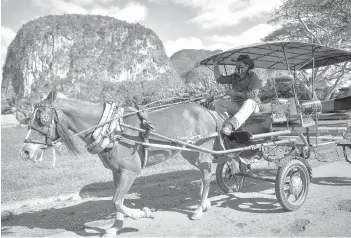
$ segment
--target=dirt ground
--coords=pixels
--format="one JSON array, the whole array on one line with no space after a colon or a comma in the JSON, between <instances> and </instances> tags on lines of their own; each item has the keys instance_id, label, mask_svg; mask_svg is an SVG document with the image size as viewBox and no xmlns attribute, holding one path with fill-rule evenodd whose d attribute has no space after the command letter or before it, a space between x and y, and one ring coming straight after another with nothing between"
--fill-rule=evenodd
<instances>
[{"instance_id":1,"label":"dirt ground","mask_svg":"<svg viewBox=\"0 0 351 238\"><path fill-rule=\"evenodd\" d=\"M244 187L240 192L232 194L223 194L214 181L211 185L210 199L212 204L211 209L203 215L202 220L194 221L189 219L198 202L199 181L200 173L196 171L181 171L151 176L133 186L125 202L128 206L139 208L146 206L154 210L155 219L146 219L134 220L126 218L123 229L119 231L119 236L163 237L168 236L331 236L351 236L351 165L344 162L334 162L323 164L313 168L313 179L307 201L300 209L294 212L285 212L280 206L275 196L273 184L251 180L246 181ZM23 236L40 237L45 236L68 237L99 237L113 222L113 208L111 203L112 189L112 183L89 184L81 189L80 195L84 199L75 199L80 196L63 199L58 199L49 205L40 204L22 207L6 214L2 214L2 237ZM263 170L264 174L273 176L275 171L271 170Z\"/></svg>"}]
</instances>

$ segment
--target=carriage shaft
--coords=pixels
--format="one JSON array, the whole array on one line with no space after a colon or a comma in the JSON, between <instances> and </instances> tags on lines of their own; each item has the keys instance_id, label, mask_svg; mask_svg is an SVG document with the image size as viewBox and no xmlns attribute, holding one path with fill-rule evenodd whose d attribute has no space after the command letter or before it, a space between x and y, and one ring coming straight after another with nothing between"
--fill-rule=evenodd
<instances>
[{"instance_id":1,"label":"carriage shaft","mask_svg":"<svg viewBox=\"0 0 351 238\"><path fill-rule=\"evenodd\" d=\"M274 145L287 144L296 141L295 137L291 139L286 139L275 141L265 143L261 143L244 147L227 150L218 151L206 149L202 148L202 147L174 139L152 132L149 133L149 134L169 141L178 144L185 146L181 147L169 145L164 145L148 143L130 140L135 143L146 146L161 148L178 150L187 151L195 151L209 153L216 155L220 155L237 152L252 150L258 149L263 146ZM145 130L127 124L121 123L120 125L127 128L141 132L145 132ZM294 132L287 130L282 133L280 132L264 133L261 135L268 134L271 136L277 134L281 135L282 134L289 134ZM187 146L189 148L183 148ZM301 133L296 133L299 134ZM257 134L260 135L262 134Z\"/></svg>"},{"instance_id":2,"label":"carriage shaft","mask_svg":"<svg viewBox=\"0 0 351 238\"><path fill-rule=\"evenodd\" d=\"M276 182L276 180L272 178L267 177L263 177L253 174L244 174L240 173L237 175L242 176L244 176L250 178L264 181L274 183Z\"/></svg>"},{"instance_id":3,"label":"carriage shaft","mask_svg":"<svg viewBox=\"0 0 351 238\"><path fill-rule=\"evenodd\" d=\"M192 145L190 144L184 146L186 146L190 147L190 148L167 145L158 144L148 143L137 141L132 141L134 142L141 145L146 146L160 148L176 150L187 151L193 151L209 153L216 155L220 155L238 152L253 150L261 148L263 146L276 145L287 144L296 140L294 139L286 139L284 140L276 141L272 142L256 144L257 145L252 145L240 148L238 148L227 150L218 151L205 149L201 147Z\"/></svg>"}]
</instances>

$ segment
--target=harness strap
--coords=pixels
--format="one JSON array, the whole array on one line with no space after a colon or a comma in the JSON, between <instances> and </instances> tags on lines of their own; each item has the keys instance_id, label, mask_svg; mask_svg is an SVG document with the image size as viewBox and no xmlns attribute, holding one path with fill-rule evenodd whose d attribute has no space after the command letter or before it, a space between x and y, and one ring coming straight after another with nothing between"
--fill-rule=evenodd
<instances>
[{"instance_id":1,"label":"harness strap","mask_svg":"<svg viewBox=\"0 0 351 238\"><path fill-rule=\"evenodd\" d=\"M55 144L59 142L61 140L60 138L55 141L53 141L53 137L55 122L59 123L61 122L58 114L54 107L53 107L49 105L42 104L38 104L37 107L47 107L51 109L51 121L49 125L45 125L44 128L39 127L37 126L33 126L33 122L35 118L36 112L37 114L38 109L35 110L32 122L30 128L44 135L46 139L45 143L40 141L36 141L31 139L26 139L25 138L24 143L41 144L48 146L46 147L51 147ZM42 121L42 118L38 119Z\"/></svg>"},{"instance_id":2,"label":"harness strap","mask_svg":"<svg viewBox=\"0 0 351 238\"><path fill-rule=\"evenodd\" d=\"M123 107L118 107L116 103L110 103L106 102L104 108L102 116L99 122L100 127L96 128L91 137L94 141L90 144L86 146L89 153L95 154L99 153L106 148L111 148L116 145L115 140L114 134L122 131L120 125L124 111Z\"/></svg>"},{"instance_id":3,"label":"harness strap","mask_svg":"<svg viewBox=\"0 0 351 238\"><path fill-rule=\"evenodd\" d=\"M219 143L222 148L222 150L226 150L225 143L222 136L220 132L220 124L221 124L219 120L213 115L211 111L206 108L204 108L212 117L214 120L216 124L216 132L218 137Z\"/></svg>"},{"instance_id":4,"label":"harness strap","mask_svg":"<svg viewBox=\"0 0 351 238\"><path fill-rule=\"evenodd\" d=\"M98 124L102 124L106 121L109 120L114 109L115 103L109 104L111 103L105 103L104 106L104 110L102 115ZM105 133L104 132L107 128L108 125L106 124L103 126L98 128L94 131L93 135L92 135L95 140L98 140L99 136L101 136L101 133Z\"/></svg>"},{"instance_id":5,"label":"harness strap","mask_svg":"<svg viewBox=\"0 0 351 238\"><path fill-rule=\"evenodd\" d=\"M138 112L137 114L141 122L141 129L144 129L144 131L141 135L142 141L143 139L145 143L149 143L149 140L150 132L154 132L155 130L154 126L152 125L150 121L148 121L148 114L142 108L141 111L138 105L135 105L136 109L137 107ZM147 163L148 157L149 146L144 146L144 158L142 166L142 168L145 168Z\"/></svg>"}]
</instances>

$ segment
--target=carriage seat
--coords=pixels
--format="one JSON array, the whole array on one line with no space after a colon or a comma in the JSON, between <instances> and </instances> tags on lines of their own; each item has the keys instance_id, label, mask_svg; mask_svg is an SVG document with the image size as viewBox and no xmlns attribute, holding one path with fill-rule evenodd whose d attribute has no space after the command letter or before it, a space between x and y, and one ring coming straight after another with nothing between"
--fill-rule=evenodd
<instances>
[{"instance_id":1,"label":"carriage seat","mask_svg":"<svg viewBox=\"0 0 351 238\"><path fill-rule=\"evenodd\" d=\"M253 113L249 118L258 118L267 117L271 116L272 124L280 124L288 122L292 124L298 124L304 127L314 125L315 121L307 114L315 112L320 113L322 109L321 101L317 100L309 100L300 102L299 109L300 107L300 113L298 113L296 105L294 98L278 98L278 100L271 102L271 111L267 111L267 105L263 108L263 112ZM302 125L300 120L302 117Z\"/></svg>"},{"instance_id":2,"label":"carriage seat","mask_svg":"<svg viewBox=\"0 0 351 238\"><path fill-rule=\"evenodd\" d=\"M289 121L289 122L293 122L299 119L294 98L290 98L278 98L277 100L273 100L271 103L263 104L262 105L262 109L263 111L257 113L253 113L250 117L251 118L256 118L271 117L272 121L273 124L278 123L283 123Z\"/></svg>"}]
</instances>

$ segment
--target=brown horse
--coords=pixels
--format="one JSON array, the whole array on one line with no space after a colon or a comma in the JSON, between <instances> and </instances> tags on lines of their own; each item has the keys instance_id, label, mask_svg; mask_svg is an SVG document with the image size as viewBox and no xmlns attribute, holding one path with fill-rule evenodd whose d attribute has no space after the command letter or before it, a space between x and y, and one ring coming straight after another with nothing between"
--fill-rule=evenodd
<instances>
[{"instance_id":1,"label":"brown horse","mask_svg":"<svg viewBox=\"0 0 351 238\"><path fill-rule=\"evenodd\" d=\"M78 153L68 130L78 133L97 125L103 111L103 105L56 97L54 89L45 100L35 109L29 131L20 153L22 158L35 162L39 161L44 150L50 147L55 140L61 139L71 152ZM98 155L106 168L112 170L115 187L113 202L116 212L115 222L111 228L107 230L105 236L116 235L117 231L123 227L124 215L134 219L143 218L153 218L152 212L146 207L141 210L128 208L123 204L125 196L142 170L142 165L144 161L144 147L131 141L142 141L139 132L128 129L123 131L123 136L131 140L125 141L121 140L115 147L103 150ZM217 129L216 121L209 111L195 103L186 103L150 112L148 119L155 128L156 132L167 137L186 137L214 133ZM200 169L203 183L200 191L201 202L193 214L192 219L200 219L203 212L210 208L210 203L208 195L210 185L212 156L208 153L154 148L150 148L146 166L154 165L170 158L180 153L186 159L193 165ZM139 128L141 123L140 118L134 114L124 118L124 123ZM199 140L195 144L207 149L213 149L215 138ZM78 135L87 145L92 143L90 131ZM149 143L168 144L160 139L151 137Z\"/></svg>"}]
</instances>

